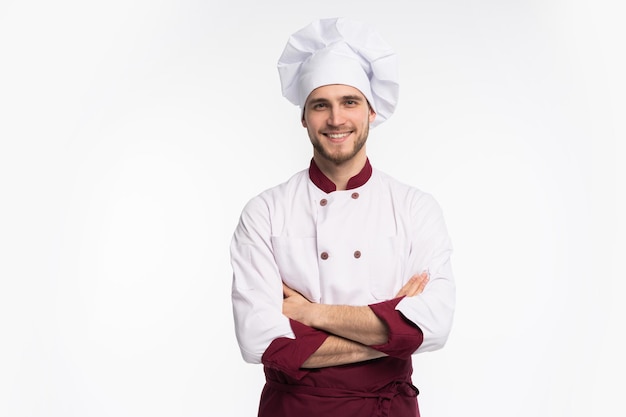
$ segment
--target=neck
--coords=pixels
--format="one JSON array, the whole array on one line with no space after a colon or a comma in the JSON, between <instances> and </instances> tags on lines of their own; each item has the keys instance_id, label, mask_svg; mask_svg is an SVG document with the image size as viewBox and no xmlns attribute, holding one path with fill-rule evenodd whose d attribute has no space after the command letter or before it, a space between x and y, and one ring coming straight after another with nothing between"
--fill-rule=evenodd
<instances>
[{"instance_id":1,"label":"neck","mask_svg":"<svg viewBox=\"0 0 626 417\"><path fill-rule=\"evenodd\" d=\"M346 190L347 188L348 181L362 170L365 165L367 158L365 152L361 152L349 160L341 163L336 163L328 160L322 157L316 152L314 152L313 158L316 164L319 168L336 186L337 190Z\"/></svg>"}]
</instances>

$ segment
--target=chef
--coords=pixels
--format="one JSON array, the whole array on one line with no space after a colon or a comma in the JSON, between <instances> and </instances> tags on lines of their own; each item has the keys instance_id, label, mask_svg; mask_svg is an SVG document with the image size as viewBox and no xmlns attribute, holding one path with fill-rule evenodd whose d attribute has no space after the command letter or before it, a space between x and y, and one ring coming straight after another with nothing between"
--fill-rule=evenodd
<instances>
[{"instance_id":1,"label":"chef","mask_svg":"<svg viewBox=\"0 0 626 417\"><path fill-rule=\"evenodd\" d=\"M416 387L412 383L412 355L443 348L451 329L455 303L455 289L450 260L452 248L440 207L431 195L396 180L372 167L365 149L369 129L388 119L395 110L398 94L396 53L369 25L343 18L317 20L291 36L277 64L284 97L301 108L301 121L313 146L313 155L308 168L251 199L244 208L230 246L233 275L232 297L236 335L244 361L263 364L266 380L259 404L259 416L419 416Z\"/></svg>"}]
</instances>

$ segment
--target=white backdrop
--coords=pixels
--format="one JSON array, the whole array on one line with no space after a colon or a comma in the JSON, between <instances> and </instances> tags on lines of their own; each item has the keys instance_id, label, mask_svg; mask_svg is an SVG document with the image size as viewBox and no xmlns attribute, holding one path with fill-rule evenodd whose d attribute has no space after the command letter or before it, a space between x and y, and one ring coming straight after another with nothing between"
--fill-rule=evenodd
<instances>
[{"instance_id":1,"label":"white backdrop","mask_svg":"<svg viewBox=\"0 0 626 417\"><path fill-rule=\"evenodd\" d=\"M348 16L373 23L401 57L401 97L396 115L371 133L368 151L375 167L433 194L442 205L455 247L453 264L458 285L458 308L452 335L445 349L415 357L415 378L424 417L494 416L623 416L624 332L624 189L625 128L624 33L619 2L582 0L370 1L121 1L59 1L1 1L0 17L0 416L254 416L263 380L261 366L245 364L239 354L232 326L228 245L240 212L247 199L308 166L311 150L296 109L281 96L276 62L289 35L318 17Z\"/></svg>"}]
</instances>

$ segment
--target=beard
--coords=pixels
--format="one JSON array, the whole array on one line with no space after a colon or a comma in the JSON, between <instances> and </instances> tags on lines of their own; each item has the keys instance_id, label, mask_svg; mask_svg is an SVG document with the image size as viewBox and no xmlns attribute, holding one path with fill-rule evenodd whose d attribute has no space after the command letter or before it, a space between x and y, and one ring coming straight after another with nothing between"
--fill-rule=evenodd
<instances>
[{"instance_id":1,"label":"beard","mask_svg":"<svg viewBox=\"0 0 626 417\"><path fill-rule=\"evenodd\" d=\"M358 154L365 144L367 140L369 132L369 126L367 123L361 132L354 142L352 149L345 152L338 150L334 152L326 148L312 132L309 132L309 136L312 144L316 152L326 160L335 164L335 165L339 165L348 161Z\"/></svg>"}]
</instances>

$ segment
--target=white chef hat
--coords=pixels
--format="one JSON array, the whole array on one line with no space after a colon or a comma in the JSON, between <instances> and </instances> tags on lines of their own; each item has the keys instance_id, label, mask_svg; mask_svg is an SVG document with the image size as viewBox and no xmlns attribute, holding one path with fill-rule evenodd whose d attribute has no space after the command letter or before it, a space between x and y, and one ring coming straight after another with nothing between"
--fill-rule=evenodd
<instances>
[{"instance_id":1,"label":"white chef hat","mask_svg":"<svg viewBox=\"0 0 626 417\"><path fill-rule=\"evenodd\" d=\"M321 86L333 84L345 84L356 88L361 91L377 114L372 126L376 126L389 118L395 110L399 92L397 57L389 45L369 25L344 18L318 19L295 33L290 37L278 63L278 68L283 96L303 110L306 99L313 90Z\"/></svg>"}]
</instances>

